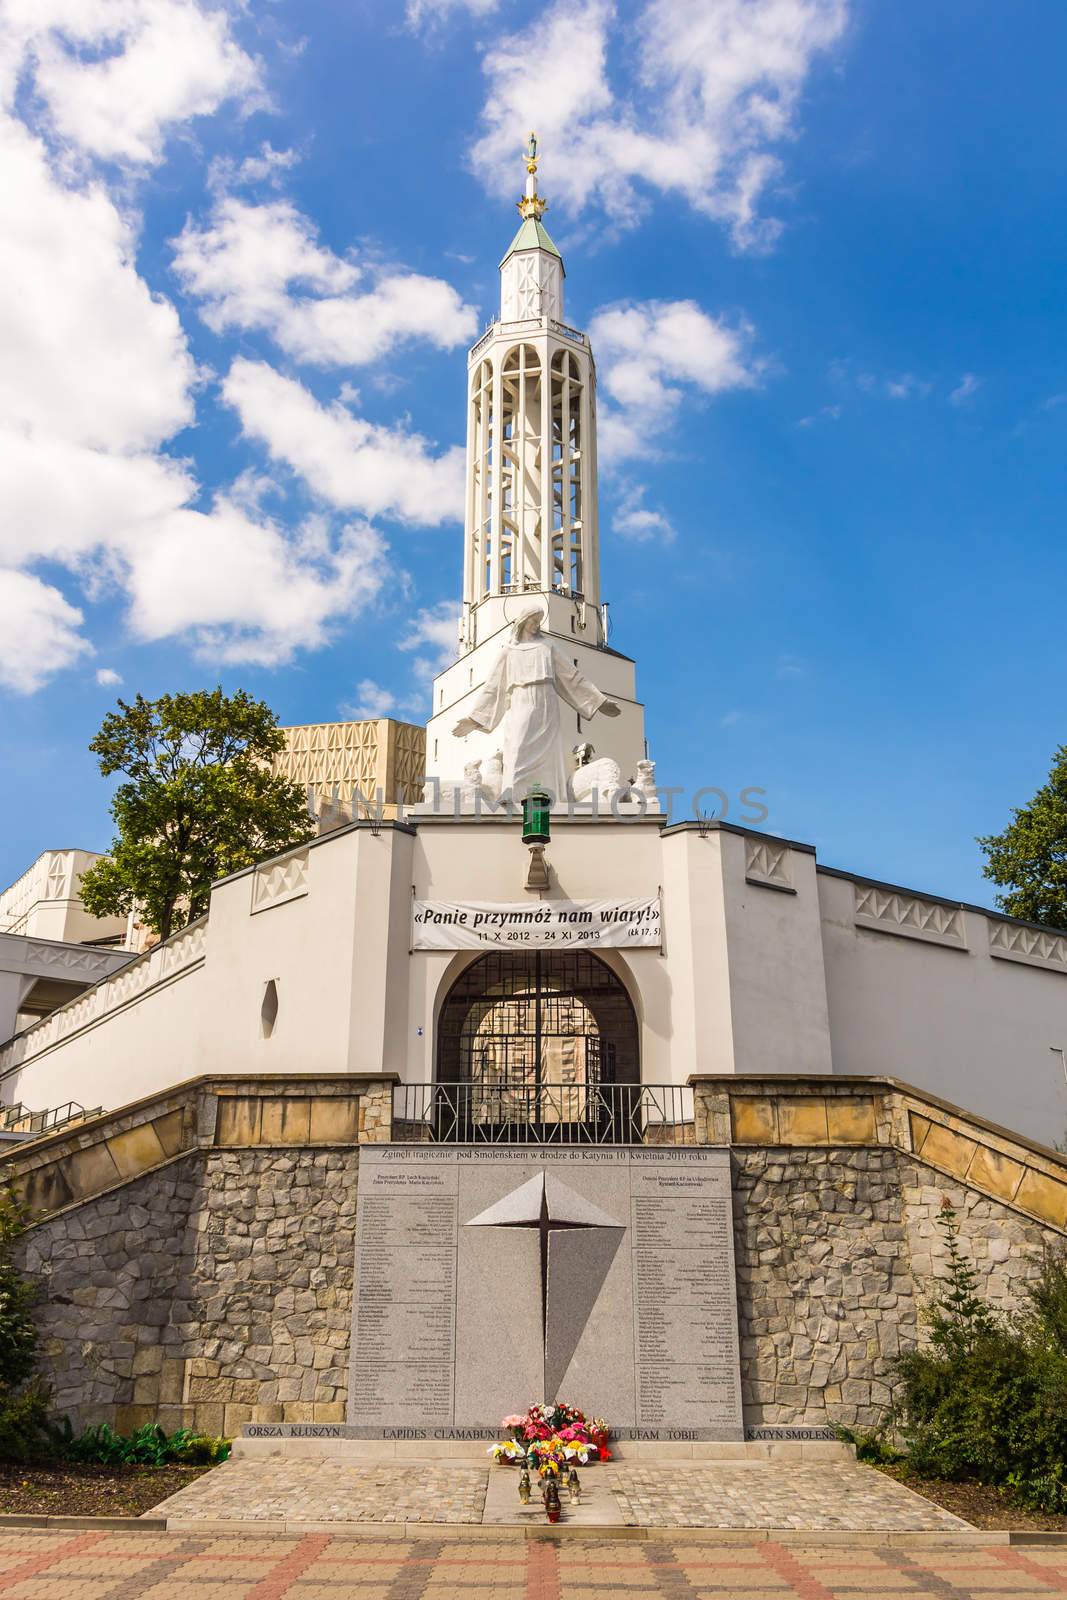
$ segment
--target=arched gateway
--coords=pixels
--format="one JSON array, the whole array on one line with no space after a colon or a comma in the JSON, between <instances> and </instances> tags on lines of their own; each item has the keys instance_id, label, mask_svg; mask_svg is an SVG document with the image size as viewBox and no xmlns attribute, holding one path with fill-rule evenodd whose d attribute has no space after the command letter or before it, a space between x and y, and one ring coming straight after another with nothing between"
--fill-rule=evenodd
<instances>
[{"instance_id":1,"label":"arched gateway","mask_svg":"<svg viewBox=\"0 0 1067 1600\"><path fill-rule=\"evenodd\" d=\"M591 952L491 952L469 964L451 988L441 1009L438 1028L437 1075L441 1102L469 1135L519 1141L529 1138L586 1139L612 1127L617 1138L617 1121L636 1100L640 1074L637 1018L625 986L607 964Z\"/></svg>"}]
</instances>

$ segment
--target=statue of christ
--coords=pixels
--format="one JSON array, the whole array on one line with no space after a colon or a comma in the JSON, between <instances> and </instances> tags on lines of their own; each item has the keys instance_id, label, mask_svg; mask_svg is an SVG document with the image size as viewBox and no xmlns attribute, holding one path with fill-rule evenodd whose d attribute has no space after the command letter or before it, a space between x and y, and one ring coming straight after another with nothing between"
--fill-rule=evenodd
<instances>
[{"instance_id":1,"label":"statue of christ","mask_svg":"<svg viewBox=\"0 0 1067 1600\"><path fill-rule=\"evenodd\" d=\"M525 798L534 788L545 788L557 802L566 798L568 780L559 713L559 697L587 718L598 712L612 718L621 712L574 664L553 647L541 632L542 608L539 602L523 610L512 627L510 640L502 648L486 682L466 714L452 729L457 738L475 731L491 731L503 723L503 785L517 801Z\"/></svg>"}]
</instances>

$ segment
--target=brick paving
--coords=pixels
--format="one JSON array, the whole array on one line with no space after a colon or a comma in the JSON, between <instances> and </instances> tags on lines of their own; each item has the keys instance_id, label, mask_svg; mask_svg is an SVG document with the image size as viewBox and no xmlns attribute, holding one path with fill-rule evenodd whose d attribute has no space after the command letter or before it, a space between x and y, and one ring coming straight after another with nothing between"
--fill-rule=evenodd
<instances>
[{"instance_id":1,"label":"brick paving","mask_svg":"<svg viewBox=\"0 0 1067 1600\"><path fill-rule=\"evenodd\" d=\"M7 1600L254 1600L450 1600L459 1593L474 1600L707 1600L1044 1600L1067 1593L1067 1546L971 1549L919 1548L854 1549L762 1543L720 1545L658 1539L641 1542L476 1540L463 1536L389 1540L319 1533L296 1536L28 1530L0 1533L0 1597Z\"/></svg>"}]
</instances>

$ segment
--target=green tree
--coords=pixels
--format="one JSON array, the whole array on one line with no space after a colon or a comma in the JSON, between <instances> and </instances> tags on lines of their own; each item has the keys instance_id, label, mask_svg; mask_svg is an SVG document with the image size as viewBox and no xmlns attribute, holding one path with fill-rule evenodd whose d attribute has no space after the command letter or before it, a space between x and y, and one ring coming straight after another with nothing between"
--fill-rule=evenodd
<instances>
[{"instance_id":1,"label":"green tree","mask_svg":"<svg viewBox=\"0 0 1067 1600\"><path fill-rule=\"evenodd\" d=\"M1001 834L978 838L987 858L983 875L1009 891L996 897L1000 908L1012 915L1056 928L1067 928L1067 744L1056 750L1048 780L1027 805L1012 811L1013 819Z\"/></svg>"},{"instance_id":2,"label":"green tree","mask_svg":"<svg viewBox=\"0 0 1067 1600\"><path fill-rule=\"evenodd\" d=\"M98 757L102 775L125 774L110 807L118 831L109 854L83 874L80 893L85 907L96 916L127 914L135 905L155 932L164 938L206 910L212 881L311 837L314 831L300 787L270 772L271 758L285 748L285 740L271 708L242 691L228 697L219 689L118 703L118 712L109 713L89 747Z\"/></svg>"},{"instance_id":3,"label":"green tree","mask_svg":"<svg viewBox=\"0 0 1067 1600\"><path fill-rule=\"evenodd\" d=\"M928 1312L932 1346L953 1355L968 1356L979 1341L996 1331L996 1319L980 1295L978 1275L968 1263L959 1246L960 1225L958 1215L949 1198L943 1196L937 1221L945 1241L947 1272L938 1298Z\"/></svg>"}]
</instances>

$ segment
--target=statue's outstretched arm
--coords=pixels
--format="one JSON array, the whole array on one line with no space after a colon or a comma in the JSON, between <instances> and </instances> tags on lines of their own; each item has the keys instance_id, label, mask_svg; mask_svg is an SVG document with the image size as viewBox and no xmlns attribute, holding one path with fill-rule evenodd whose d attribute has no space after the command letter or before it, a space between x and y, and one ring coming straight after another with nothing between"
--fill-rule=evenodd
<instances>
[{"instance_id":1,"label":"statue's outstretched arm","mask_svg":"<svg viewBox=\"0 0 1067 1600\"><path fill-rule=\"evenodd\" d=\"M469 705L466 714L454 725L452 732L455 737L463 737L475 731L490 731L499 725L507 709L507 676L504 652L493 665L485 683Z\"/></svg>"},{"instance_id":2,"label":"statue's outstretched arm","mask_svg":"<svg viewBox=\"0 0 1067 1600\"><path fill-rule=\"evenodd\" d=\"M559 651L553 649L555 684L560 697L583 716L590 717L598 712L609 717L619 716L619 707L607 698L603 693L573 662Z\"/></svg>"}]
</instances>

